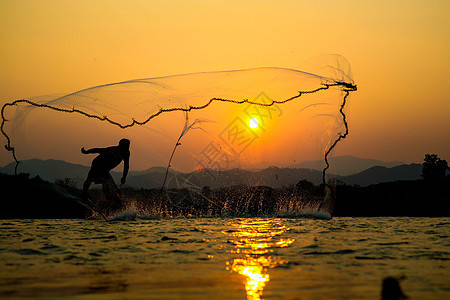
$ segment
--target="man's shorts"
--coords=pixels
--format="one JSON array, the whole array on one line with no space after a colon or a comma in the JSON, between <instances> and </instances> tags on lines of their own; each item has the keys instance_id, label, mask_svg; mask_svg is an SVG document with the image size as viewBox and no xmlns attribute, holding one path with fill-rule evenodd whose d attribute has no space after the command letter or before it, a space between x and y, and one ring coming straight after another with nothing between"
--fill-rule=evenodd
<instances>
[{"instance_id":1,"label":"man's shorts","mask_svg":"<svg viewBox=\"0 0 450 300\"><path fill-rule=\"evenodd\" d=\"M107 184L112 181L113 182L115 186L115 183L112 177L108 171L106 171L91 169L88 174L88 179L96 184Z\"/></svg>"}]
</instances>

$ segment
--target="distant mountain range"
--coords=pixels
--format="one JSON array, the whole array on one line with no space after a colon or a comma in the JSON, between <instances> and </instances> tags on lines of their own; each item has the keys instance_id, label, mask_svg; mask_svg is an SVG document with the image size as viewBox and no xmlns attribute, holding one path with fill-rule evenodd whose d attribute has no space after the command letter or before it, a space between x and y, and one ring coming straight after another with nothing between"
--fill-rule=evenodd
<instances>
[{"instance_id":1,"label":"distant mountain range","mask_svg":"<svg viewBox=\"0 0 450 300\"><path fill-rule=\"evenodd\" d=\"M338 156L329 158L330 167L329 171L334 174L342 176L347 176L356 174L375 166L390 168L405 164L399 161L387 162L379 161L381 160L359 158L354 156ZM305 161L301 163L297 164L291 166L291 168L304 168L322 171L325 166L324 160L318 160L314 161Z\"/></svg>"},{"instance_id":2,"label":"distant mountain range","mask_svg":"<svg viewBox=\"0 0 450 300\"><path fill-rule=\"evenodd\" d=\"M235 169L220 171L209 169L199 172L183 173L171 170L170 171L165 185L171 188L193 186L201 187L206 186L213 188L237 185L264 185L279 188L295 184L300 180L305 179L317 185L322 182L322 169L317 162L304 162L293 167L285 168L271 167L256 171ZM335 178L346 184L365 186L378 183L402 180L415 180L421 178L422 164L405 164L395 165L399 162L386 163L375 160L367 160L349 156L335 158L329 161L333 166L332 170L340 170L340 172L353 174L348 176L334 175L327 172L327 178ZM18 173L29 173L33 177L39 175L42 179L53 182L57 179L71 178L80 188L89 171L89 167L57 160L45 160L34 159L21 161ZM130 171L127 180L127 184L135 188L160 188L163 182L166 168L162 167L153 167L143 171ZM15 163L11 163L0 169L0 173L14 174ZM118 172L111 172L114 179L119 182L122 175L120 167ZM355 174L350 170L359 170L365 166L369 167ZM349 165L345 167L345 162Z\"/></svg>"}]
</instances>

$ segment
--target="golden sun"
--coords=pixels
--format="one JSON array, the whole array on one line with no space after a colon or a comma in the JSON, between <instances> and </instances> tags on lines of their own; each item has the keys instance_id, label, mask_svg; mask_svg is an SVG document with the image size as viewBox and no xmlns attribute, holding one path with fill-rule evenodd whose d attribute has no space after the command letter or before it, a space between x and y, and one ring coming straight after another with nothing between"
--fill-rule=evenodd
<instances>
[{"instance_id":1,"label":"golden sun","mask_svg":"<svg viewBox=\"0 0 450 300\"><path fill-rule=\"evenodd\" d=\"M249 127L253 129L254 128L258 127L259 123L259 120L256 118L251 118L249 121Z\"/></svg>"}]
</instances>

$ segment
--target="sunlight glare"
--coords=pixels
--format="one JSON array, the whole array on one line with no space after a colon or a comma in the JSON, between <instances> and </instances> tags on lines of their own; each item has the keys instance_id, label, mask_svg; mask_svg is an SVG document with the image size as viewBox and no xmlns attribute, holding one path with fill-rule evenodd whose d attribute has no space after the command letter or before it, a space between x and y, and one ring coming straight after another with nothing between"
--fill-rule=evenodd
<instances>
[{"instance_id":1,"label":"sunlight glare","mask_svg":"<svg viewBox=\"0 0 450 300\"><path fill-rule=\"evenodd\" d=\"M249 121L249 127L253 129L257 127L258 127L259 124L259 120L256 118L251 118Z\"/></svg>"},{"instance_id":2,"label":"sunlight glare","mask_svg":"<svg viewBox=\"0 0 450 300\"><path fill-rule=\"evenodd\" d=\"M281 260L273 259L268 253L274 251L271 249L291 246L295 239L283 238L278 237L290 229L285 226L271 220L257 219L250 220L243 220L235 225L237 230L231 233L230 236L234 237L233 242L237 248L230 253L244 253L245 257L236 258L231 262L227 262L227 266L231 266L231 270L245 277L245 288L247 296L247 300L259 300L267 283L270 281L268 270L287 262Z\"/></svg>"}]
</instances>

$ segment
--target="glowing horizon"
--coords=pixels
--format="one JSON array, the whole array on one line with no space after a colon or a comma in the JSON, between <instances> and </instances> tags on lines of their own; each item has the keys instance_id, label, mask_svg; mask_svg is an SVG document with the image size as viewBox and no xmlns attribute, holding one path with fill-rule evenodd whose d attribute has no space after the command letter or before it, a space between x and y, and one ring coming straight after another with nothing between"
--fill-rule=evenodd
<instances>
[{"instance_id":1,"label":"glowing horizon","mask_svg":"<svg viewBox=\"0 0 450 300\"><path fill-rule=\"evenodd\" d=\"M276 66L308 71L308 60L324 53L340 53L350 61L359 90L352 99L347 111L352 132L346 141L336 148L334 155L351 155L388 161L421 162L425 153L436 153L444 159L450 160L450 126L447 119L450 91L446 82L450 71L448 56L450 45L444 37L448 36L449 20L446 13L450 8L449 1L408 2L366 1L326 2L314 3L303 1L244 1L226 3L198 1L116 1L79 1L60 4L53 1L4 1L0 3L0 34L3 46L0 55L3 71L0 75L0 104L33 96L57 93L65 94L88 87L137 78L148 78L208 71L245 69L268 66ZM108 146L116 142L99 136L92 135L85 138L80 145ZM5 165L12 159L2 146L0 164ZM51 148L42 144L40 156L48 156ZM135 145L152 148L138 140ZM74 157L78 149L68 150ZM298 11L307 13L298 18ZM264 160L255 152L254 158ZM49 157L57 159L62 153Z\"/></svg>"}]
</instances>

